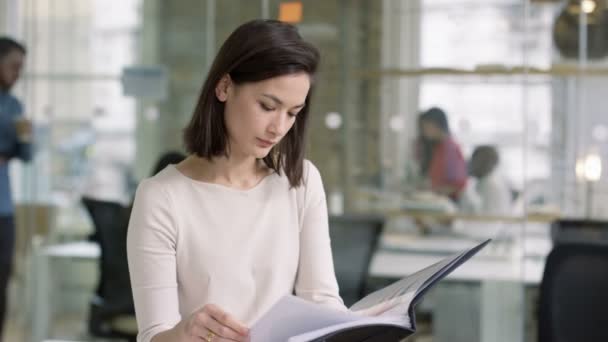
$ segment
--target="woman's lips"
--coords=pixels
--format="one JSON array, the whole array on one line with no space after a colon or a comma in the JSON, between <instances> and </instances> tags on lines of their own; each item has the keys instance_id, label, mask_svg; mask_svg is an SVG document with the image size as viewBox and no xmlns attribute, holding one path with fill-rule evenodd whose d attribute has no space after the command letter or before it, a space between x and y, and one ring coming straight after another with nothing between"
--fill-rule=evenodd
<instances>
[{"instance_id":1,"label":"woman's lips","mask_svg":"<svg viewBox=\"0 0 608 342\"><path fill-rule=\"evenodd\" d=\"M257 140L258 145L262 147L267 148L272 146L275 145L275 142L270 141L258 138L256 138Z\"/></svg>"}]
</instances>

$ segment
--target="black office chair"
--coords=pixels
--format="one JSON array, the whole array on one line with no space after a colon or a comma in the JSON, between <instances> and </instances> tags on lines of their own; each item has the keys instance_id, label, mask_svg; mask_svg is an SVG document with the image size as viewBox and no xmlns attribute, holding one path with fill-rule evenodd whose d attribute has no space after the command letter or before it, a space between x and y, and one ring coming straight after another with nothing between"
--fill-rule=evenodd
<instances>
[{"instance_id":1,"label":"black office chair","mask_svg":"<svg viewBox=\"0 0 608 342\"><path fill-rule=\"evenodd\" d=\"M554 245L565 243L581 243L608 244L608 221L570 218L555 220L551 225L551 235Z\"/></svg>"},{"instance_id":2,"label":"black office chair","mask_svg":"<svg viewBox=\"0 0 608 342\"><path fill-rule=\"evenodd\" d=\"M128 267L126 245L126 240L129 216L129 209L118 203L103 201L84 197L82 202L91 217L95 231L92 237L101 247L100 266L100 275L96 295L91 301L88 325L90 333L94 336L108 338L120 338L135 341L137 332L134 306L131 289Z\"/></svg>"},{"instance_id":3,"label":"black office chair","mask_svg":"<svg viewBox=\"0 0 608 342\"><path fill-rule=\"evenodd\" d=\"M366 283L368 276L371 259L376 249L378 242L384 223L384 219L380 217L370 216L331 216L329 220L329 227L335 271L340 290L340 294L347 306L352 305L366 294Z\"/></svg>"},{"instance_id":4,"label":"black office chair","mask_svg":"<svg viewBox=\"0 0 608 342\"><path fill-rule=\"evenodd\" d=\"M557 244L548 257L540 289L540 299L538 324L539 342L604 342L608 340L608 246L599 244L565 244Z\"/></svg>"}]
</instances>

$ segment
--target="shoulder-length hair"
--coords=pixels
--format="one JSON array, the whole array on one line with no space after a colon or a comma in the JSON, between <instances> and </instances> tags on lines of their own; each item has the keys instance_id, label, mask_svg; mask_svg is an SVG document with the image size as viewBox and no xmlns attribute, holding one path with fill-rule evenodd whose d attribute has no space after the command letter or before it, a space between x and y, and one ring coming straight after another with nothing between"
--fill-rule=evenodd
<instances>
[{"instance_id":1,"label":"shoulder-length hair","mask_svg":"<svg viewBox=\"0 0 608 342\"><path fill-rule=\"evenodd\" d=\"M442 132L449 134L450 132L447 116L443 110L437 107L432 107L423 113L420 119L424 122L428 122L433 124L439 128Z\"/></svg>"},{"instance_id":2,"label":"shoulder-length hair","mask_svg":"<svg viewBox=\"0 0 608 342\"><path fill-rule=\"evenodd\" d=\"M16 50L20 52L25 55L26 54L26 50L25 46L13 39L6 36L0 36L0 59L3 59L5 57L14 50Z\"/></svg>"},{"instance_id":3,"label":"shoulder-length hair","mask_svg":"<svg viewBox=\"0 0 608 342\"><path fill-rule=\"evenodd\" d=\"M303 164L306 143L305 136L309 112L310 97L313 89L312 81L320 59L318 50L311 44L303 40L294 26L275 20L253 20L240 26L229 36L220 49L209 71L190 122L184 131L185 148L188 152L207 159L228 154L228 135L224 118L224 103L217 99L215 89L219 81L227 74L236 85L245 83L256 82L279 76L304 72L311 76L311 87L305 101L305 105L298 114L293 126L280 143L273 147L267 156L263 158L265 164L279 174L284 171L292 187L298 186L302 183L303 173Z\"/></svg>"}]
</instances>

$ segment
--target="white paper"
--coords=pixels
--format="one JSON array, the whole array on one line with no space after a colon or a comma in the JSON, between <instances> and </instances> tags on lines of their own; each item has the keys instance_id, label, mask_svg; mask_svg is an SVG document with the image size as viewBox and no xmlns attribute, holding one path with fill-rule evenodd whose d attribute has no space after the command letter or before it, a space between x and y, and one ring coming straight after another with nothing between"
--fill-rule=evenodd
<instances>
[{"instance_id":1,"label":"white paper","mask_svg":"<svg viewBox=\"0 0 608 342\"><path fill-rule=\"evenodd\" d=\"M334 332L340 331L355 327L384 325L401 327L410 330L413 324L408 314L413 299L424 290L432 286L439 280L472 256L491 241L487 240L475 247L462 253L444 259L388 286L367 296L352 306L349 311L344 312L321 306L293 296L285 296L274 305L251 329L251 342L304 342L316 339Z\"/></svg>"},{"instance_id":2,"label":"white paper","mask_svg":"<svg viewBox=\"0 0 608 342\"><path fill-rule=\"evenodd\" d=\"M255 323L250 332L251 342L263 342L286 341L291 337L336 324L357 321L363 317L349 312L343 312L318 305L293 296L285 296L266 313L259 321Z\"/></svg>"},{"instance_id":3,"label":"white paper","mask_svg":"<svg viewBox=\"0 0 608 342\"><path fill-rule=\"evenodd\" d=\"M321 306L293 296L285 296L266 313L252 328L250 334L251 342L302 342L311 340L329 333L351 327L380 324L390 325L411 328L408 316L394 316L366 317L348 311L344 312Z\"/></svg>"},{"instance_id":4,"label":"white paper","mask_svg":"<svg viewBox=\"0 0 608 342\"><path fill-rule=\"evenodd\" d=\"M387 302L394 300L388 306L403 303L408 306L418 292L426 287L432 285L432 281L433 277L438 275L451 264L452 264L458 259L462 257L462 253L442 260L394 283L384 288L370 294L352 305L350 309L354 311L360 311L368 309L377 310L376 306L385 307Z\"/></svg>"},{"instance_id":5,"label":"white paper","mask_svg":"<svg viewBox=\"0 0 608 342\"><path fill-rule=\"evenodd\" d=\"M408 317L407 313L416 293L413 290L404 294L394 298L392 298L366 308L355 310L351 306L351 311L362 316L374 317L377 316L395 316Z\"/></svg>"}]
</instances>

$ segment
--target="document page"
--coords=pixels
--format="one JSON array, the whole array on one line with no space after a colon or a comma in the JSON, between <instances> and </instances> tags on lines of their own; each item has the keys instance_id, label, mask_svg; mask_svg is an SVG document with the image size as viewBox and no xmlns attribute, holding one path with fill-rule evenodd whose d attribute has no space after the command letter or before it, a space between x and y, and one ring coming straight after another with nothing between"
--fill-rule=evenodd
<instances>
[{"instance_id":1,"label":"document page","mask_svg":"<svg viewBox=\"0 0 608 342\"><path fill-rule=\"evenodd\" d=\"M398 304L407 308L411 304L411 300L415 297L415 294L432 280L434 276L440 273L459 258L462 254L458 254L449 258L444 259L424 269L402 279L382 289L370 294L351 306L351 311L360 312L366 314L379 314L386 310L390 310L394 305Z\"/></svg>"},{"instance_id":2,"label":"document page","mask_svg":"<svg viewBox=\"0 0 608 342\"><path fill-rule=\"evenodd\" d=\"M290 337L309 332L332 325L357 321L365 317L349 312L343 312L329 308L303 300L294 296L285 296L266 313L260 320L255 323L250 332L251 342L287 341Z\"/></svg>"},{"instance_id":3,"label":"document page","mask_svg":"<svg viewBox=\"0 0 608 342\"><path fill-rule=\"evenodd\" d=\"M250 332L251 342L285 341L296 342L311 341L335 332L341 332L337 337L346 341L353 336L357 336L361 334L382 340L388 335L377 335L383 333L394 334L392 338L400 338L407 335L407 331L412 332L414 324L409 316L410 309L413 301L422 296L432 286L487 245L491 240L486 241L462 253L444 259L426 268L400 280L389 286L373 293L351 306L350 311L341 311L303 300L291 295L283 297L260 319L255 323Z\"/></svg>"}]
</instances>

